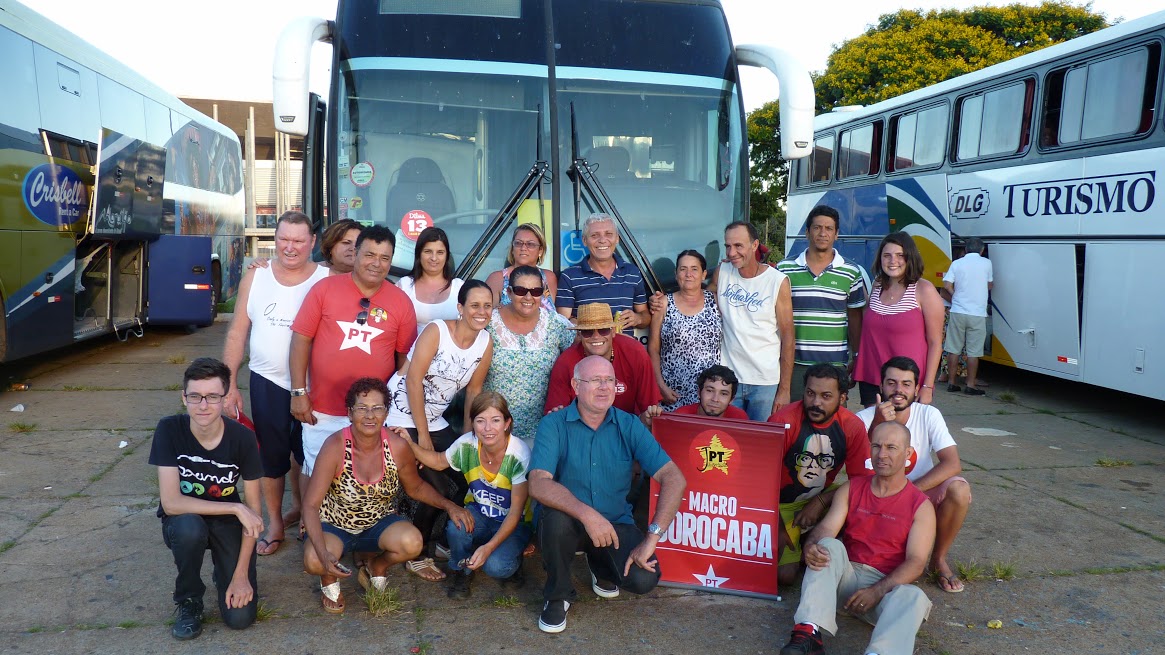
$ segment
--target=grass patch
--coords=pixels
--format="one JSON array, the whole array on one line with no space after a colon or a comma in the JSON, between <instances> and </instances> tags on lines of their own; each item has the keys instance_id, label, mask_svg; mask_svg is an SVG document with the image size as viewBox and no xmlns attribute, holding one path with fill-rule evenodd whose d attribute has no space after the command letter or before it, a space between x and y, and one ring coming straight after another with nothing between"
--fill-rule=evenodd
<instances>
[{"instance_id":1,"label":"grass patch","mask_svg":"<svg viewBox=\"0 0 1165 655\"><path fill-rule=\"evenodd\" d=\"M1002 562L998 561L992 563L992 576L998 580L1008 581L1013 580L1016 576L1014 562L1008 561Z\"/></svg>"},{"instance_id":2,"label":"grass patch","mask_svg":"<svg viewBox=\"0 0 1165 655\"><path fill-rule=\"evenodd\" d=\"M167 391L179 391L183 388L181 384L171 384L166 386L162 388Z\"/></svg>"},{"instance_id":3,"label":"grass patch","mask_svg":"<svg viewBox=\"0 0 1165 655\"><path fill-rule=\"evenodd\" d=\"M1051 410L1044 408L1036 409L1036 413L1046 415L1056 416L1055 412Z\"/></svg>"},{"instance_id":4,"label":"grass patch","mask_svg":"<svg viewBox=\"0 0 1165 655\"><path fill-rule=\"evenodd\" d=\"M167 358L167 362L171 364L183 364L187 361L185 355L173 355Z\"/></svg>"},{"instance_id":5,"label":"grass patch","mask_svg":"<svg viewBox=\"0 0 1165 655\"><path fill-rule=\"evenodd\" d=\"M1125 528L1159 542L1165 543L1165 538L1162 537L1155 534L1125 523L1118 521L1118 524Z\"/></svg>"},{"instance_id":6,"label":"grass patch","mask_svg":"<svg viewBox=\"0 0 1165 655\"><path fill-rule=\"evenodd\" d=\"M371 615L375 617L383 617L401 611L404 605L400 598L399 590L394 587L388 587L382 591L371 586L363 595L363 599Z\"/></svg>"},{"instance_id":7,"label":"grass patch","mask_svg":"<svg viewBox=\"0 0 1165 655\"><path fill-rule=\"evenodd\" d=\"M428 655L432 652L433 644L430 640L420 640L418 644L410 649L411 653L419 655Z\"/></svg>"},{"instance_id":8,"label":"grass patch","mask_svg":"<svg viewBox=\"0 0 1165 655\"><path fill-rule=\"evenodd\" d=\"M62 385L62 390L71 392L84 391L85 387L84 386L70 385Z\"/></svg>"},{"instance_id":9,"label":"grass patch","mask_svg":"<svg viewBox=\"0 0 1165 655\"><path fill-rule=\"evenodd\" d=\"M99 623L91 624L84 623L73 626L75 630L82 630L86 631L91 630L99 630L106 629L110 627L110 625L106 623Z\"/></svg>"},{"instance_id":10,"label":"grass patch","mask_svg":"<svg viewBox=\"0 0 1165 655\"><path fill-rule=\"evenodd\" d=\"M33 423L13 422L8 425L10 431L14 433L28 433L32 432L37 428L37 424Z\"/></svg>"},{"instance_id":11,"label":"grass patch","mask_svg":"<svg viewBox=\"0 0 1165 655\"><path fill-rule=\"evenodd\" d=\"M1113 459L1106 457L1102 457L1096 461L1096 466L1107 468L1112 468L1129 467L1134 465L1133 461Z\"/></svg>"},{"instance_id":12,"label":"grass patch","mask_svg":"<svg viewBox=\"0 0 1165 655\"><path fill-rule=\"evenodd\" d=\"M134 620L119 622L116 627L122 629L132 629L146 626L144 623Z\"/></svg>"},{"instance_id":13,"label":"grass patch","mask_svg":"<svg viewBox=\"0 0 1165 655\"><path fill-rule=\"evenodd\" d=\"M524 604L515 596L511 595L504 595L494 599L493 604L495 607L504 608L515 608L520 607Z\"/></svg>"},{"instance_id":14,"label":"grass patch","mask_svg":"<svg viewBox=\"0 0 1165 655\"><path fill-rule=\"evenodd\" d=\"M0 544L0 554L6 552L15 546L16 542L15 540L9 540Z\"/></svg>"},{"instance_id":15,"label":"grass patch","mask_svg":"<svg viewBox=\"0 0 1165 655\"><path fill-rule=\"evenodd\" d=\"M42 626L35 626L29 629L25 632L32 634L40 633L45 631L45 628Z\"/></svg>"},{"instance_id":16,"label":"grass patch","mask_svg":"<svg viewBox=\"0 0 1165 655\"><path fill-rule=\"evenodd\" d=\"M1016 394L1010 391L1005 391L998 394L997 399L1002 402L1014 404L1017 403L1017 398Z\"/></svg>"},{"instance_id":17,"label":"grass patch","mask_svg":"<svg viewBox=\"0 0 1165 655\"><path fill-rule=\"evenodd\" d=\"M956 562L956 570L960 578L968 582L974 582L982 578L984 574L984 570L982 566L976 562Z\"/></svg>"},{"instance_id":18,"label":"grass patch","mask_svg":"<svg viewBox=\"0 0 1165 655\"><path fill-rule=\"evenodd\" d=\"M257 603L256 614L256 622L263 622L277 617L277 613L265 601L261 600Z\"/></svg>"}]
</instances>

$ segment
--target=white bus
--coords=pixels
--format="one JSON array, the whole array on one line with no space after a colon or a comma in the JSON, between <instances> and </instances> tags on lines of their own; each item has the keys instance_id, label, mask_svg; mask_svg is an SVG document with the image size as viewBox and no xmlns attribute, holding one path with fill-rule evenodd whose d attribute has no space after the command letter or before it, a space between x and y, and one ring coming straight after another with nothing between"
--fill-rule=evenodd
<instances>
[{"instance_id":1,"label":"white bus","mask_svg":"<svg viewBox=\"0 0 1165 655\"><path fill-rule=\"evenodd\" d=\"M1165 41L1165 11L1124 23L874 105L816 117L813 155L794 164L788 198L787 252L794 255L804 248L805 217L815 204L833 205L842 215L838 250L869 268L880 238L892 230L911 233L925 258L927 277L938 285L963 237L983 238L996 273L990 305L989 361L1158 399L1165 399L1165 295L1156 281L1157 266L1165 260L1165 202L1158 199L1157 183L1165 179L1165 127L1162 123L1162 52Z\"/></svg>"},{"instance_id":2,"label":"white bus","mask_svg":"<svg viewBox=\"0 0 1165 655\"><path fill-rule=\"evenodd\" d=\"M24 357L103 334L140 334L144 324L204 325L212 321L219 301L233 299L241 273L244 250L242 167L238 137L83 40L21 4L0 0L0 219L0 362Z\"/></svg>"}]
</instances>

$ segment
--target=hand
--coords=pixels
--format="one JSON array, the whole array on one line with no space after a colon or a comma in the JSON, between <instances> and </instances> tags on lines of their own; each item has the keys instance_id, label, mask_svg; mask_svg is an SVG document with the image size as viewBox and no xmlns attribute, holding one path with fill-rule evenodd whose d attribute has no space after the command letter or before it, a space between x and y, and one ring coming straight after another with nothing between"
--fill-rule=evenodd
<instances>
[{"instance_id":1,"label":"hand","mask_svg":"<svg viewBox=\"0 0 1165 655\"><path fill-rule=\"evenodd\" d=\"M447 509L450 520L461 529L468 533L472 533L474 529L474 515L463 507L458 506L454 506Z\"/></svg>"},{"instance_id":2,"label":"hand","mask_svg":"<svg viewBox=\"0 0 1165 655\"><path fill-rule=\"evenodd\" d=\"M610 546L618 549L619 545L618 536L612 524L604 517L596 511L592 510L582 522L594 546L598 548Z\"/></svg>"},{"instance_id":3,"label":"hand","mask_svg":"<svg viewBox=\"0 0 1165 655\"><path fill-rule=\"evenodd\" d=\"M476 549L465 566L472 570L477 570L484 565L494 550L489 544L485 544Z\"/></svg>"},{"instance_id":4,"label":"hand","mask_svg":"<svg viewBox=\"0 0 1165 655\"><path fill-rule=\"evenodd\" d=\"M930 386L922 386L919 391L918 402L929 405L932 404L933 394L933 388Z\"/></svg>"},{"instance_id":5,"label":"hand","mask_svg":"<svg viewBox=\"0 0 1165 655\"><path fill-rule=\"evenodd\" d=\"M641 421L646 425L650 427L652 423L652 419L659 416L663 413L662 407L657 404L648 407L641 415Z\"/></svg>"},{"instance_id":6,"label":"hand","mask_svg":"<svg viewBox=\"0 0 1165 655\"><path fill-rule=\"evenodd\" d=\"M226 591L225 598L226 604L228 608L235 609L243 608L253 600L253 589L250 584L248 579L245 575L241 576L236 575L232 579Z\"/></svg>"},{"instance_id":7,"label":"hand","mask_svg":"<svg viewBox=\"0 0 1165 655\"><path fill-rule=\"evenodd\" d=\"M620 324L623 329L639 327L639 316L632 310L630 309L620 310L619 314Z\"/></svg>"},{"instance_id":8,"label":"hand","mask_svg":"<svg viewBox=\"0 0 1165 655\"><path fill-rule=\"evenodd\" d=\"M807 546L803 550L803 558L807 566L813 570L818 571L822 570L828 566L830 559L828 550L818 544L815 543Z\"/></svg>"},{"instance_id":9,"label":"hand","mask_svg":"<svg viewBox=\"0 0 1165 655\"><path fill-rule=\"evenodd\" d=\"M559 405L550 409L547 413L548 414L558 411L563 409L565 407L563 405Z\"/></svg>"},{"instance_id":10,"label":"hand","mask_svg":"<svg viewBox=\"0 0 1165 655\"><path fill-rule=\"evenodd\" d=\"M245 536L258 539L264 528L263 520L261 515L257 514L246 505L242 503L236 503L237 507L235 513L236 516L242 525Z\"/></svg>"},{"instance_id":11,"label":"hand","mask_svg":"<svg viewBox=\"0 0 1165 655\"><path fill-rule=\"evenodd\" d=\"M351 571L346 572L338 567L339 561L337 558L325 550L321 557L321 561L325 563L325 575L338 578L346 578L351 576ZM320 555L319 551L322 547L317 550L317 555Z\"/></svg>"},{"instance_id":12,"label":"hand","mask_svg":"<svg viewBox=\"0 0 1165 655\"><path fill-rule=\"evenodd\" d=\"M771 414L775 414L781 407L790 403L790 391L787 387L783 391L779 387L775 397L772 409Z\"/></svg>"},{"instance_id":13,"label":"hand","mask_svg":"<svg viewBox=\"0 0 1165 655\"><path fill-rule=\"evenodd\" d=\"M883 595L875 587L871 586L860 589L855 592L849 598L844 605L844 609L852 614L864 614L874 609L882 599Z\"/></svg>"},{"instance_id":14,"label":"hand","mask_svg":"<svg viewBox=\"0 0 1165 655\"><path fill-rule=\"evenodd\" d=\"M846 372L848 383L847 389L852 389L858 384L854 376L854 372L856 368L857 357L855 356L846 367Z\"/></svg>"},{"instance_id":15,"label":"hand","mask_svg":"<svg viewBox=\"0 0 1165 655\"><path fill-rule=\"evenodd\" d=\"M247 266L248 270L259 268L268 268L270 264L268 258L256 258Z\"/></svg>"},{"instance_id":16,"label":"hand","mask_svg":"<svg viewBox=\"0 0 1165 655\"><path fill-rule=\"evenodd\" d=\"M243 405L240 393L236 386L232 385L223 400L223 409L224 415L233 418L237 418L241 413L243 409Z\"/></svg>"},{"instance_id":17,"label":"hand","mask_svg":"<svg viewBox=\"0 0 1165 655\"><path fill-rule=\"evenodd\" d=\"M653 573L657 571L658 560L653 558L657 539L653 535L646 538L637 546L632 550L628 557L623 575L625 577L629 575L632 563L643 569Z\"/></svg>"},{"instance_id":18,"label":"hand","mask_svg":"<svg viewBox=\"0 0 1165 655\"><path fill-rule=\"evenodd\" d=\"M666 310L667 304L667 296L658 290L657 292L653 293L648 302L650 313L654 314Z\"/></svg>"},{"instance_id":19,"label":"hand","mask_svg":"<svg viewBox=\"0 0 1165 655\"><path fill-rule=\"evenodd\" d=\"M893 406L891 400L883 401L880 393L876 395L876 402L877 412L881 415L883 422L894 422L896 419L896 411Z\"/></svg>"},{"instance_id":20,"label":"hand","mask_svg":"<svg viewBox=\"0 0 1165 655\"><path fill-rule=\"evenodd\" d=\"M308 396L295 396L291 398L291 413L294 418L305 424L314 425L318 423L312 412L312 406Z\"/></svg>"},{"instance_id":21,"label":"hand","mask_svg":"<svg viewBox=\"0 0 1165 655\"><path fill-rule=\"evenodd\" d=\"M825 506L824 502L819 495L811 499L800 512L795 515L793 524L805 531L818 523L825 512Z\"/></svg>"},{"instance_id":22,"label":"hand","mask_svg":"<svg viewBox=\"0 0 1165 655\"><path fill-rule=\"evenodd\" d=\"M660 386L662 401L667 404L675 404L678 400L678 396L671 387L665 384Z\"/></svg>"}]
</instances>

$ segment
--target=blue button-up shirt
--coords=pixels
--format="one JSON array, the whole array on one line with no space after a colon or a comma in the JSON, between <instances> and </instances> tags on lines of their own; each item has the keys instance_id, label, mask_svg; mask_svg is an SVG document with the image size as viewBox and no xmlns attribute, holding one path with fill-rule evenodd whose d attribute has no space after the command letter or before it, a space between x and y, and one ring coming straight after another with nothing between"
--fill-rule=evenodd
<instances>
[{"instance_id":1,"label":"blue button-up shirt","mask_svg":"<svg viewBox=\"0 0 1165 655\"><path fill-rule=\"evenodd\" d=\"M529 470L544 470L550 473L555 481L567 488L578 500L593 508L612 523L633 524L632 509L627 500L633 476L632 461L638 461L643 471L652 476L671 460L636 416L614 408L610 409L597 430L593 430L582 421L575 401L565 408L547 415L540 421Z\"/></svg>"}]
</instances>

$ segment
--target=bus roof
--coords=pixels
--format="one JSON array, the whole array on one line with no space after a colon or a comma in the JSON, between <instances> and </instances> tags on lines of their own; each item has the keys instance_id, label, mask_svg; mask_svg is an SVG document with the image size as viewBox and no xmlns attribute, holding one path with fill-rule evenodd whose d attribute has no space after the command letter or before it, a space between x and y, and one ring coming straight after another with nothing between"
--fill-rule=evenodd
<instances>
[{"instance_id":1,"label":"bus roof","mask_svg":"<svg viewBox=\"0 0 1165 655\"><path fill-rule=\"evenodd\" d=\"M0 26L5 27L63 56L168 108L209 127L233 140L237 140L237 135L225 126L186 104L151 81L76 35L19 2L6 0L0 3Z\"/></svg>"},{"instance_id":2,"label":"bus roof","mask_svg":"<svg viewBox=\"0 0 1165 655\"><path fill-rule=\"evenodd\" d=\"M1165 10L1154 13L1035 51L1022 56L969 73L855 110L837 111L818 115L813 123L816 131L859 120L868 116L877 115L898 107L963 88L984 80L1058 59L1070 54L1158 27L1165 23Z\"/></svg>"}]
</instances>

